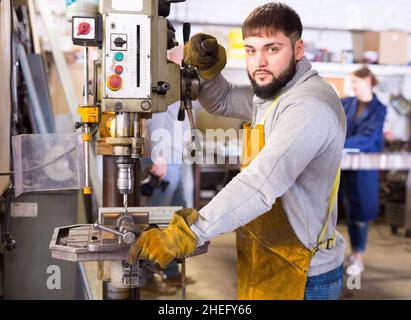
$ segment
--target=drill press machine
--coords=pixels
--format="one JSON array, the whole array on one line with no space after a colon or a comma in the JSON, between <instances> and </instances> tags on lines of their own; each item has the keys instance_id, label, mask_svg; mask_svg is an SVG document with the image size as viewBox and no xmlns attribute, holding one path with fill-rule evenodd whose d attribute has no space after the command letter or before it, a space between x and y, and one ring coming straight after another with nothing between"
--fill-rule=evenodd
<instances>
[{"instance_id":1,"label":"drill press machine","mask_svg":"<svg viewBox=\"0 0 411 320\"><path fill-rule=\"evenodd\" d=\"M98 275L107 287L104 299L129 298L132 289L144 286L146 278L156 274L164 278L162 271L146 261L140 260L133 266L126 262L129 248L144 230L150 227L166 227L174 211L182 208L175 207L139 207L139 160L144 153L143 121L149 120L154 112L166 112L169 105L181 100L179 120L183 120L186 111L189 119L192 133L193 151L199 148L194 121L191 101L197 98L199 82L195 69L186 65L180 66L167 59L167 51L178 45L175 39L175 30L167 18L172 3L182 2L186 0L100 0L94 11L89 8L84 13L71 15L73 44L84 47L84 103L77 108L82 118L75 126L82 129L84 152L84 195L90 195L92 191L89 173L91 147L93 132L97 131L96 153L103 156L103 207L99 208L98 221L91 225L79 225L56 228L50 246L54 258L72 261L98 261ZM100 58L93 63L93 80L89 80L89 47L97 47ZM184 25L184 42L189 40L189 25ZM194 255L206 253L208 244L198 248ZM185 267L185 256L177 260L183 264L183 282ZM183 283L183 297L185 297L185 287Z\"/></svg>"}]
</instances>

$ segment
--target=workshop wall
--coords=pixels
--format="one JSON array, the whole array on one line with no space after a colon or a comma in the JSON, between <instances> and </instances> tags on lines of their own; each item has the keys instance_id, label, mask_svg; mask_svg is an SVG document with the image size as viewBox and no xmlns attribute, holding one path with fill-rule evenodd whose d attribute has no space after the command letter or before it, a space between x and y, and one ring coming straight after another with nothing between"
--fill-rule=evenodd
<instances>
[{"instance_id":1,"label":"workshop wall","mask_svg":"<svg viewBox=\"0 0 411 320\"><path fill-rule=\"evenodd\" d=\"M370 30L374 31L391 30L401 30L411 33L411 26L409 12L411 12L411 1L403 0L392 0L388 6L386 0L348 0L344 1L336 0L331 1L321 0L284 0L283 2L293 7L300 15L305 28L304 35L304 41L313 42L319 47L327 47L338 53L342 50L352 50L352 39L350 30ZM250 1L238 0L227 0L222 2L218 0L198 1L188 0L187 2L174 7L170 19L178 21L188 21L194 24L210 24L240 26L249 13L257 6L267 3L269 0L254 0ZM410 33L409 50L409 58L411 61L411 35Z\"/></svg>"},{"instance_id":2,"label":"workshop wall","mask_svg":"<svg viewBox=\"0 0 411 320\"><path fill-rule=\"evenodd\" d=\"M294 8L299 14L307 27L347 29L362 29L381 30L389 28L393 28L411 32L411 25L409 22L409 12L411 12L411 2L407 0L391 0L388 7L386 0L347 0L343 1L335 0L312 0L308 1L304 0L284 0L283 2L288 4ZM267 0L224 0L192 1L188 0L187 2L174 7L171 17L178 20L186 20L195 21L200 23L235 24L241 24L250 11L257 6L270 2Z\"/></svg>"}]
</instances>

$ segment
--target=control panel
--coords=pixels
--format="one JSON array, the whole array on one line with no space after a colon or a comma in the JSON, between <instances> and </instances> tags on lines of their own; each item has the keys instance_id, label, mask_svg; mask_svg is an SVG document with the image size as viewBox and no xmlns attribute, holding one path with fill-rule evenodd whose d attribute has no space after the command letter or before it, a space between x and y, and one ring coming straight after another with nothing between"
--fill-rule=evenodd
<instances>
[{"instance_id":1,"label":"control panel","mask_svg":"<svg viewBox=\"0 0 411 320\"><path fill-rule=\"evenodd\" d=\"M151 22L150 17L146 15L116 14L106 14L105 25L105 65L104 74L105 78L104 95L105 99L151 99L151 67L150 63L151 41Z\"/></svg>"}]
</instances>

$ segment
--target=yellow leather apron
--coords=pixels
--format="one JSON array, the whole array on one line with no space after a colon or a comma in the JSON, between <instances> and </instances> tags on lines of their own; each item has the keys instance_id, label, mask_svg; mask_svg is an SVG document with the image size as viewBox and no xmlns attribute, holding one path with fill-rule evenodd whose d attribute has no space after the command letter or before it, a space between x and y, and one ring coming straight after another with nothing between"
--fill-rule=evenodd
<instances>
[{"instance_id":1,"label":"yellow leather apron","mask_svg":"<svg viewBox=\"0 0 411 320\"><path fill-rule=\"evenodd\" d=\"M327 218L318 240L318 245L314 248L308 249L300 242L288 220L280 199L277 199L271 210L260 216L251 222L237 230L237 294L239 299L303 299L311 258L318 249L329 249L335 246L335 232L330 239L323 241L325 237L327 226L331 219L333 208L335 204L339 185L340 171L339 169L329 201L329 206ZM258 154L264 146L264 126L266 119L277 103L278 97L272 104L262 120L252 129L249 123L244 125L243 135L242 168L246 167Z\"/></svg>"}]
</instances>

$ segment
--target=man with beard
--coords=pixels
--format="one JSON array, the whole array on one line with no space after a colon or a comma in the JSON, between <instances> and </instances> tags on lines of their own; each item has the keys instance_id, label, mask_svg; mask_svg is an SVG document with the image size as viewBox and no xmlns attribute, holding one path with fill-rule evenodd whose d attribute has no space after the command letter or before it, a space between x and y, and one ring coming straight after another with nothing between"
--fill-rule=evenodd
<instances>
[{"instance_id":1,"label":"man with beard","mask_svg":"<svg viewBox=\"0 0 411 320\"><path fill-rule=\"evenodd\" d=\"M228 83L220 73L226 62L225 51L211 35L195 34L185 47L185 62L196 67L201 78L200 102L209 112L229 117L236 117L252 122L244 126L243 141L242 171L206 206L198 212L192 209L185 209L175 213L168 228L161 230L152 229L142 235L130 251L130 262L134 262L137 257L147 258L164 267L175 257L187 255L200 245L219 234L237 230L237 253L238 299L337 299L342 289L344 239L336 230L337 213L336 198L339 182L339 169L346 132L346 121L343 108L334 90L311 67L304 55L304 44L302 40L302 25L298 14L289 6L279 3L269 3L254 10L245 21L242 28L246 54L246 63L252 87L240 87Z\"/></svg>"}]
</instances>

